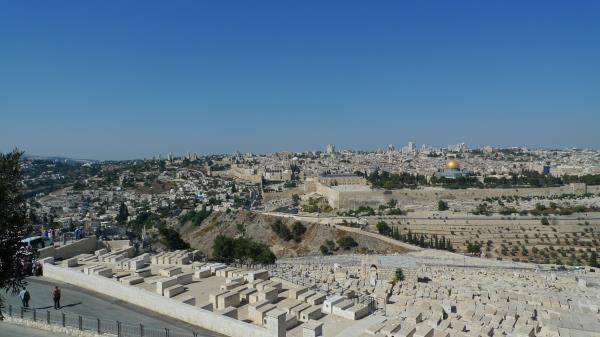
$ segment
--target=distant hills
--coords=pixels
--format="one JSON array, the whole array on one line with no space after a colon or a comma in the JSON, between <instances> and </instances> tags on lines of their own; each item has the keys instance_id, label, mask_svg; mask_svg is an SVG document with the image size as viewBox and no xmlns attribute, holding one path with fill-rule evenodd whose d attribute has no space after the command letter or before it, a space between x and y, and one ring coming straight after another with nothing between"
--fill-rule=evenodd
<instances>
[{"instance_id":1,"label":"distant hills","mask_svg":"<svg viewBox=\"0 0 600 337\"><path fill-rule=\"evenodd\" d=\"M59 161L67 163L97 163L101 162L99 160L89 159L78 159L65 157L55 156L42 156L28 155L24 155L23 158L29 160L42 160Z\"/></svg>"}]
</instances>

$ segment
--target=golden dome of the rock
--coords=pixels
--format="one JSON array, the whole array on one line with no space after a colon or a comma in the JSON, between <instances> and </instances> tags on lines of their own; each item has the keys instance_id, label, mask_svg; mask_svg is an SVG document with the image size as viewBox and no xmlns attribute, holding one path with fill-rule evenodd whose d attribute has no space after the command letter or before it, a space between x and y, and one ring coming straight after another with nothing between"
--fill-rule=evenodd
<instances>
[{"instance_id":1,"label":"golden dome of the rock","mask_svg":"<svg viewBox=\"0 0 600 337\"><path fill-rule=\"evenodd\" d=\"M452 169L456 170L460 168L459 162L457 160L453 159L449 160L448 160L446 164L447 169Z\"/></svg>"}]
</instances>

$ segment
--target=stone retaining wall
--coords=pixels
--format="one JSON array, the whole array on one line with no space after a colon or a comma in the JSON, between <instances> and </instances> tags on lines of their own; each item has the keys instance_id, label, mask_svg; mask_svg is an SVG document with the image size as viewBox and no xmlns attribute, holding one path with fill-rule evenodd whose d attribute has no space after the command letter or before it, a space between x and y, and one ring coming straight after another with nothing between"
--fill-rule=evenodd
<instances>
[{"instance_id":1,"label":"stone retaining wall","mask_svg":"<svg viewBox=\"0 0 600 337\"><path fill-rule=\"evenodd\" d=\"M81 254L90 253L94 252L97 248L98 242L95 236L91 236L93 237L88 237L57 248L53 247L48 247L38 250L40 260L41 259L51 257L55 259L67 259L75 256Z\"/></svg>"},{"instance_id":2,"label":"stone retaining wall","mask_svg":"<svg viewBox=\"0 0 600 337\"><path fill-rule=\"evenodd\" d=\"M270 337L270 333L266 329L215 313L171 299L164 297L143 289L124 285L110 279L93 275L86 275L77 271L47 264L44 268L44 276L63 282L110 296L115 298L156 312L215 332L234 337Z\"/></svg>"}]
</instances>

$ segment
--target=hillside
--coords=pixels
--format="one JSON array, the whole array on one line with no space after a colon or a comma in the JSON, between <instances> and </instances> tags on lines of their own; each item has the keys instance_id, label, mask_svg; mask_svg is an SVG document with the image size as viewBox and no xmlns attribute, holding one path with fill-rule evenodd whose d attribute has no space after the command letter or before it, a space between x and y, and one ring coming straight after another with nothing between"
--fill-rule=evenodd
<instances>
[{"instance_id":1,"label":"hillside","mask_svg":"<svg viewBox=\"0 0 600 337\"><path fill-rule=\"evenodd\" d=\"M335 254L359 252L364 253L384 253L405 252L402 248L383 242L377 239L358 234L342 232L326 225L319 225L312 223L303 223L307 230L302 236L300 242L282 240L271 228L271 224L275 222L275 218L245 211L228 213L214 213L197 226L188 221L181 229L181 235L184 240L190 243L191 247L197 249L210 256L214 240L220 234L233 237L244 235L256 241L269 245L277 257L292 257L310 255L321 255L320 246L326 244L327 239L335 242L340 236L349 235L358 243L358 247L345 250L339 248L331 253ZM295 221L283 219L283 224L291 229Z\"/></svg>"}]
</instances>

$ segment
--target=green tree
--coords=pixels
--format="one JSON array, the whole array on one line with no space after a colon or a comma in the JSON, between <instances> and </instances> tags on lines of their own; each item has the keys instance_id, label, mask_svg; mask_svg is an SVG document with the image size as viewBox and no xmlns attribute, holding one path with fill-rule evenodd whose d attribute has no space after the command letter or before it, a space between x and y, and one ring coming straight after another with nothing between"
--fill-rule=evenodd
<instances>
[{"instance_id":1,"label":"green tree","mask_svg":"<svg viewBox=\"0 0 600 337\"><path fill-rule=\"evenodd\" d=\"M118 213L116 218L117 222L121 225L125 224L129 216L128 209L124 202L121 202Z\"/></svg>"},{"instance_id":2,"label":"green tree","mask_svg":"<svg viewBox=\"0 0 600 337\"><path fill-rule=\"evenodd\" d=\"M288 227L284 224L282 222L280 219L278 219L273 223L271 225L272 230L283 240L288 241L292 239L292 235Z\"/></svg>"},{"instance_id":3,"label":"green tree","mask_svg":"<svg viewBox=\"0 0 600 337\"><path fill-rule=\"evenodd\" d=\"M159 229L159 233L161 234L162 238L162 243L170 250L176 250L185 249L189 248L189 244L183 240L180 236L179 232L171 228L164 227Z\"/></svg>"},{"instance_id":4,"label":"green tree","mask_svg":"<svg viewBox=\"0 0 600 337\"><path fill-rule=\"evenodd\" d=\"M405 275L404 277L403 270L401 268L397 268L395 271L394 282L400 282L405 280Z\"/></svg>"},{"instance_id":5,"label":"green tree","mask_svg":"<svg viewBox=\"0 0 600 337\"><path fill-rule=\"evenodd\" d=\"M398 202L397 201L396 199L390 199L387 203L387 207L390 209L392 209L396 207Z\"/></svg>"},{"instance_id":6,"label":"green tree","mask_svg":"<svg viewBox=\"0 0 600 337\"><path fill-rule=\"evenodd\" d=\"M218 235L214 240L213 249L213 257L218 260L228 262L238 261L242 262L250 261L254 263L271 264L275 262L276 257L269 248L269 247L261 243L255 242L247 238L233 238L222 235Z\"/></svg>"},{"instance_id":7,"label":"green tree","mask_svg":"<svg viewBox=\"0 0 600 337\"><path fill-rule=\"evenodd\" d=\"M438 211L445 211L449 209L448 204L448 203L442 200L439 200L438 203Z\"/></svg>"},{"instance_id":8,"label":"green tree","mask_svg":"<svg viewBox=\"0 0 600 337\"><path fill-rule=\"evenodd\" d=\"M378 231L380 234L388 236L391 235L391 229L389 225L384 221L379 221L376 226Z\"/></svg>"},{"instance_id":9,"label":"green tree","mask_svg":"<svg viewBox=\"0 0 600 337\"><path fill-rule=\"evenodd\" d=\"M296 221L292 227L292 229L291 234L294 240L294 241L299 242L301 241L302 237L306 231L306 227L301 223Z\"/></svg>"},{"instance_id":10,"label":"green tree","mask_svg":"<svg viewBox=\"0 0 600 337\"><path fill-rule=\"evenodd\" d=\"M594 252L591 252L589 259L589 265L596 268L600 267L600 266L597 259L597 252L593 251Z\"/></svg>"},{"instance_id":11,"label":"green tree","mask_svg":"<svg viewBox=\"0 0 600 337\"><path fill-rule=\"evenodd\" d=\"M294 206L298 206L300 203L300 196L297 194L293 194L292 197L292 202Z\"/></svg>"},{"instance_id":12,"label":"green tree","mask_svg":"<svg viewBox=\"0 0 600 337\"><path fill-rule=\"evenodd\" d=\"M468 242L467 245L467 252L473 255L479 254L481 251L481 245Z\"/></svg>"},{"instance_id":13,"label":"green tree","mask_svg":"<svg viewBox=\"0 0 600 337\"><path fill-rule=\"evenodd\" d=\"M345 250L349 250L350 248L357 247L358 245L358 243L350 236L346 235L341 237L337 240L337 244L343 249Z\"/></svg>"},{"instance_id":14,"label":"green tree","mask_svg":"<svg viewBox=\"0 0 600 337\"><path fill-rule=\"evenodd\" d=\"M542 225L547 226L550 224L548 219L546 217L542 217L540 221Z\"/></svg>"},{"instance_id":15,"label":"green tree","mask_svg":"<svg viewBox=\"0 0 600 337\"><path fill-rule=\"evenodd\" d=\"M24 251L20 249L20 242L30 229L27 225L27 214L25 201L22 195L21 186L21 179L20 160L23 153L15 149L13 152L5 154L0 153L0 288L8 291L14 294L26 285L25 276L25 271L22 266L21 261L26 256ZM0 294L0 308L2 308L4 299ZM3 318L0 310L0 319Z\"/></svg>"}]
</instances>

